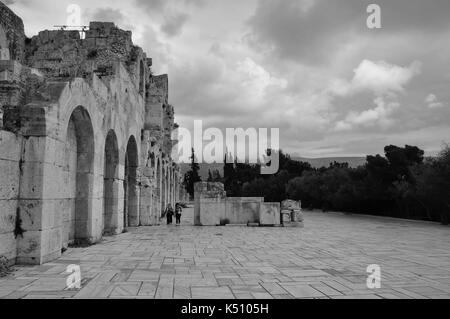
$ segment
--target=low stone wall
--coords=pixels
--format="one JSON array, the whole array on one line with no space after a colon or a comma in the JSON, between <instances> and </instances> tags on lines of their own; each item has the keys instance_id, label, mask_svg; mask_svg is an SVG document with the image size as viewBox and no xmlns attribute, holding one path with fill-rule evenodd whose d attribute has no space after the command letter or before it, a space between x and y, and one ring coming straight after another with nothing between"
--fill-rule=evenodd
<instances>
[{"instance_id":1,"label":"low stone wall","mask_svg":"<svg viewBox=\"0 0 450 319\"><path fill-rule=\"evenodd\" d=\"M246 198L234 197L228 198L224 189L224 185L220 183L197 183L195 186L195 200L194 223L198 226L211 226L226 225L230 224L239 225L258 224L262 226L269 226L280 225L280 203L264 203L264 198Z\"/></svg>"},{"instance_id":2,"label":"low stone wall","mask_svg":"<svg viewBox=\"0 0 450 319\"><path fill-rule=\"evenodd\" d=\"M262 198L238 198L235 197L231 198L226 198L225 203L225 220L229 221L230 224L240 224L257 223L259 219L259 215L260 203L265 200Z\"/></svg>"},{"instance_id":3,"label":"low stone wall","mask_svg":"<svg viewBox=\"0 0 450 319\"><path fill-rule=\"evenodd\" d=\"M21 149L21 138L12 133L6 131L0 130L0 148L3 152L0 152L0 237L0 257L5 257L12 265L17 255L17 243L15 234L16 226L16 218L19 212L18 209L20 165Z\"/></svg>"}]
</instances>

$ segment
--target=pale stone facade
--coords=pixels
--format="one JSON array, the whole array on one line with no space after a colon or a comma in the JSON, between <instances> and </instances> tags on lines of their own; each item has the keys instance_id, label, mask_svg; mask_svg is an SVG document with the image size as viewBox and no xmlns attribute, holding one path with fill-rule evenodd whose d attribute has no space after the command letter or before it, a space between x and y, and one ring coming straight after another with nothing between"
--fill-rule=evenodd
<instances>
[{"instance_id":1,"label":"pale stone facade","mask_svg":"<svg viewBox=\"0 0 450 319\"><path fill-rule=\"evenodd\" d=\"M119 29L112 23L92 22L83 40L78 32L59 30L42 32L30 39L25 39L23 21L0 1L0 256L4 256L13 263L39 264L58 258L69 244L90 244L99 241L103 235L121 233L126 227L158 225L162 212L168 203L175 204L179 199L181 178L179 169L171 157L172 144L171 134L175 127L174 109L168 102L168 75L154 76L151 70L152 61L141 48L133 45L130 32Z\"/></svg>"}]
</instances>

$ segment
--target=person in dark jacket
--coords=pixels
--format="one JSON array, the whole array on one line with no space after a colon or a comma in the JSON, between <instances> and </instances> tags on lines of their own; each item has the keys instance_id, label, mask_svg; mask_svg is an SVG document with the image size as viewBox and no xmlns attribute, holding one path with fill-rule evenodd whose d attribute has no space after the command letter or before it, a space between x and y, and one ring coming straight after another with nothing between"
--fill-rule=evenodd
<instances>
[{"instance_id":1,"label":"person in dark jacket","mask_svg":"<svg viewBox=\"0 0 450 319\"><path fill-rule=\"evenodd\" d=\"M167 225L171 225L173 221L173 218L174 212L172 207L171 204L168 204L167 209L166 207L165 215L167 219Z\"/></svg>"}]
</instances>

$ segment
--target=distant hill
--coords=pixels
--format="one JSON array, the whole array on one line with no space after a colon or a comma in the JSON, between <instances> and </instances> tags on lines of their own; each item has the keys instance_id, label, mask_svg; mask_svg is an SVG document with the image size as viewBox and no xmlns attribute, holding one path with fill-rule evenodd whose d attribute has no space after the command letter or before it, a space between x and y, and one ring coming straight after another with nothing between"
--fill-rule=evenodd
<instances>
[{"instance_id":1,"label":"distant hill","mask_svg":"<svg viewBox=\"0 0 450 319\"><path fill-rule=\"evenodd\" d=\"M292 157L293 161L294 160L310 163L313 168L328 167L331 163L335 162L342 163L348 163L350 167L355 168L362 165L366 163L366 157L341 157L319 158L312 158L314 159L299 157ZM218 170L223 177L223 166L225 166L222 163L218 164L200 164L200 175L205 182L208 178L208 171L211 170L211 172ZM190 168L190 164L180 164L181 170L183 176Z\"/></svg>"}]
</instances>

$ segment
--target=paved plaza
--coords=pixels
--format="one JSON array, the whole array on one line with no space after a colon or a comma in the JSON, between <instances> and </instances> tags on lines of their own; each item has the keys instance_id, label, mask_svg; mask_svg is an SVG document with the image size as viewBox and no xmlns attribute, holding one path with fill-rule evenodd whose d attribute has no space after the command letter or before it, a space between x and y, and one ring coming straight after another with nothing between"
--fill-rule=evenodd
<instances>
[{"instance_id":1,"label":"paved plaza","mask_svg":"<svg viewBox=\"0 0 450 319\"><path fill-rule=\"evenodd\" d=\"M438 224L332 213L305 212L305 229L291 228L204 227L192 227L193 210L188 208L184 213L182 227L164 226L129 229L127 233L107 238L98 245L86 248L68 249L59 260L40 266L16 266L13 273L0 280L0 298L215 298L259 299L270 298L417 298L450 298L450 228ZM66 290L66 267L72 264L81 265L82 285L81 290ZM367 275L366 270L371 263L381 265L381 288L370 290L366 284Z\"/></svg>"}]
</instances>

